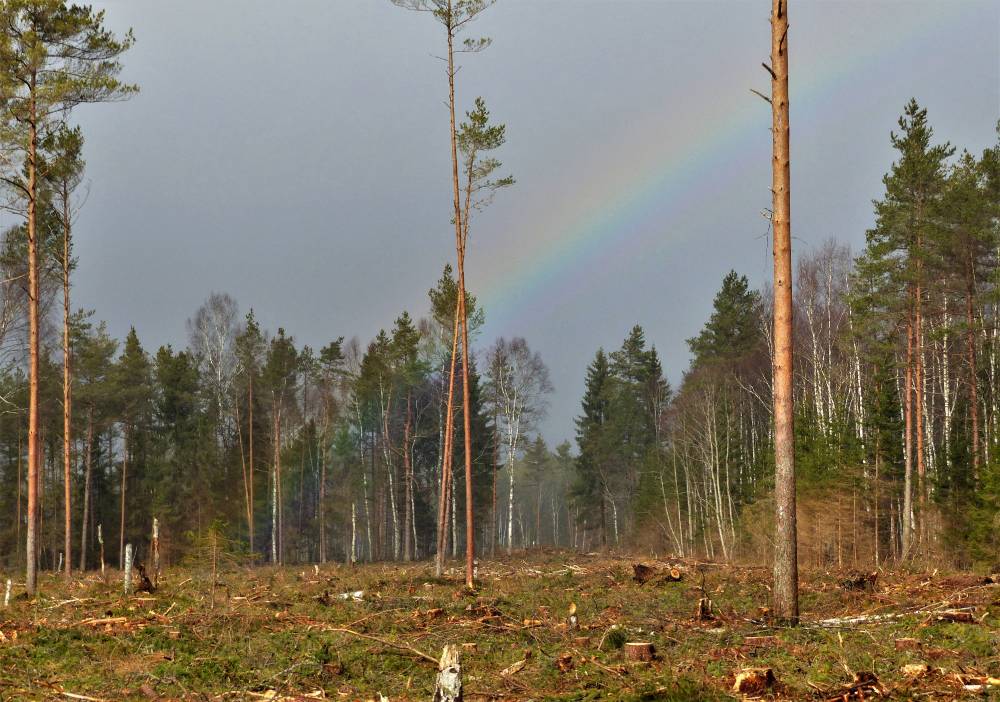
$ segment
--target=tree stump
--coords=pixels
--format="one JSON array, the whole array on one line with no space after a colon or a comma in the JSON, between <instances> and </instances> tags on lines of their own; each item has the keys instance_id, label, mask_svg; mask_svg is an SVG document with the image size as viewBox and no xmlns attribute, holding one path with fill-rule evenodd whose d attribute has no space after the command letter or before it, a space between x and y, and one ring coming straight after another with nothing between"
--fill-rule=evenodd
<instances>
[{"instance_id":1,"label":"tree stump","mask_svg":"<svg viewBox=\"0 0 1000 702\"><path fill-rule=\"evenodd\" d=\"M655 650L653 644L648 642L625 642L624 647L625 655L629 661L653 661L655 654Z\"/></svg>"},{"instance_id":2,"label":"tree stump","mask_svg":"<svg viewBox=\"0 0 1000 702\"><path fill-rule=\"evenodd\" d=\"M439 663L439 669L433 698L434 702L462 702L462 688L460 654L461 650L460 646L448 644L444 648Z\"/></svg>"},{"instance_id":3,"label":"tree stump","mask_svg":"<svg viewBox=\"0 0 1000 702\"><path fill-rule=\"evenodd\" d=\"M875 591L878 574L877 570L870 572L853 572L839 582L843 589L850 591Z\"/></svg>"},{"instance_id":4,"label":"tree stump","mask_svg":"<svg viewBox=\"0 0 1000 702\"><path fill-rule=\"evenodd\" d=\"M647 565L640 563L633 564L633 579L641 585L651 579L655 574L655 570Z\"/></svg>"},{"instance_id":5,"label":"tree stump","mask_svg":"<svg viewBox=\"0 0 1000 702\"><path fill-rule=\"evenodd\" d=\"M133 593L132 573L133 551L133 545L130 543L125 546L123 570L124 570L123 578L124 580L124 593L126 597Z\"/></svg>"},{"instance_id":6,"label":"tree stump","mask_svg":"<svg viewBox=\"0 0 1000 702\"><path fill-rule=\"evenodd\" d=\"M138 575L138 583L134 588L134 592L146 592L151 593L155 591L156 587L147 575L145 568L141 562L135 560L134 564L134 568Z\"/></svg>"},{"instance_id":7,"label":"tree stump","mask_svg":"<svg viewBox=\"0 0 1000 702\"><path fill-rule=\"evenodd\" d=\"M768 689L777 681L771 668L755 668L742 671L737 674L735 680L732 690L737 693L747 695L759 695L764 693Z\"/></svg>"},{"instance_id":8,"label":"tree stump","mask_svg":"<svg viewBox=\"0 0 1000 702\"><path fill-rule=\"evenodd\" d=\"M703 597L699 599L695 614L695 620L700 622L703 621L710 621L714 619L714 616L712 612L712 602L708 597Z\"/></svg>"}]
</instances>

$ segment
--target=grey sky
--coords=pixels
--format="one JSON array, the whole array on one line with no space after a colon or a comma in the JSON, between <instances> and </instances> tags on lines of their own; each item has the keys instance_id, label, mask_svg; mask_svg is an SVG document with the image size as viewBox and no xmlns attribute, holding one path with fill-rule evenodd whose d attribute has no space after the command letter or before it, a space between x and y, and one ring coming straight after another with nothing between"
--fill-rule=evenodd
<instances>
[{"instance_id":1,"label":"grey sky","mask_svg":"<svg viewBox=\"0 0 1000 702\"><path fill-rule=\"evenodd\" d=\"M271 329L281 325L299 341L318 346L342 334L367 340L405 308L418 317L426 312L426 292L454 253L449 221L449 172L441 30L429 17L400 10L387 1L121 0L105 2L108 24L120 31L133 26L138 43L124 58L126 79L140 83L143 92L128 103L81 108L91 193L77 226L76 304L95 309L119 338L134 324L146 348L185 341L185 321L211 291L227 291ZM761 63L769 54L768 2L690 2L606 0L500 0L472 29L495 39L487 53L462 58L457 97L464 110L481 94L498 120L508 123L508 144L499 155L519 181L473 224L467 284L474 293L485 280L486 329L478 344L484 348L497 334L525 336L550 365L556 390L544 432L551 442L571 437L586 365L599 345L613 349L636 321L644 326L675 386L689 359L684 339L698 333L724 272L733 267L759 284L771 273L762 209L769 205L769 110L748 88L768 89ZM833 235L859 249L892 154L887 135L911 95L927 107L938 138L977 152L993 141L1000 110L1000 2L808 2L800 0L790 10L794 245L800 252ZM576 244L550 249L586 230L590 218L599 223ZM548 264L533 268L535 253L552 250ZM644 187L641 202L621 204ZM671 174L660 183L647 175L661 171Z\"/></svg>"}]
</instances>

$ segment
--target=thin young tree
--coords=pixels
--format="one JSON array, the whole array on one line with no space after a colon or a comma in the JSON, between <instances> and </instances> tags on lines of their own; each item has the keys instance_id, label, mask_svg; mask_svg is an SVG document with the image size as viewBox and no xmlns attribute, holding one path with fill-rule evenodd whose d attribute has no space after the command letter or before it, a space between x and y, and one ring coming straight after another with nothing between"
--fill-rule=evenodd
<instances>
[{"instance_id":1,"label":"thin young tree","mask_svg":"<svg viewBox=\"0 0 1000 702\"><path fill-rule=\"evenodd\" d=\"M792 276L790 213L790 183L787 0L772 0L771 33L771 66L768 70L772 78L771 94L773 149L772 160L774 289L773 376L776 529L774 563L774 611L777 619L797 624L799 613L798 601L796 511L794 452Z\"/></svg>"},{"instance_id":2,"label":"thin young tree","mask_svg":"<svg viewBox=\"0 0 1000 702\"><path fill-rule=\"evenodd\" d=\"M137 89L118 80L120 69L118 57L134 43L131 31L120 40L104 26L104 14L88 6L68 5L63 0L7 0L0 5L0 92L4 97L0 131L3 182L9 188L25 218L27 237L29 320L28 485L26 564L26 590L34 595L37 583L37 536L39 449L39 283L40 273L37 217L41 179L45 177L39 146L47 136L60 128L69 110L80 104L114 101L128 96Z\"/></svg>"},{"instance_id":3,"label":"thin young tree","mask_svg":"<svg viewBox=\"0 0 1000 702\"><path fill-rule=\"evenodd\" d=\"M73 194L81 181L84 167L82 156L83 137L80 127L64 128L54 133L44 146L49 159L46 170L48 183L52 191L53 205L57 211L62 241L61 251L58 255L63 293L63 448L64 478L64 523L65 577L69 578L71 573L72 534L71 485L72 451L72 372L70 277L74 264L71 239L74 214Z\"/></svg>"},{"instance_id":4,"label":"thin young tree","mask_svg":"<svg viewBox=\"0 0 1000 702\"><path fill-rule=\"evenodd\" d=\"M456 337L460 327L461 335L464 445L466 488L466 587L474 587L474 529L472 473L471 424L469 384L468 320L465 289L465 234L459 176L458 135L456 124L455 78L457 71L455 60L455 52L479 52L490 44L489 38L465 39L462 49L455 49L457 35L473 20L494 3L494 0L391 0L398 6L417 11L430 12L446 31L447 47L446 57L449 97L450 141L453 193L453 219L455 234L457 261L458 291Z\"/></svg>"}]
</instances>

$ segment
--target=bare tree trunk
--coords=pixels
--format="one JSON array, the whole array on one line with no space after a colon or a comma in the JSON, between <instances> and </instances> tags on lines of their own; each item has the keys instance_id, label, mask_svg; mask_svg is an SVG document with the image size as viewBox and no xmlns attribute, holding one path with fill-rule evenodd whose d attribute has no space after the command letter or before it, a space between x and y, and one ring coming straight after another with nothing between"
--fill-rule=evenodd
<instances>
[{"instance_id":1,"label":"bare tree trunk","mask_svg":"<svg viewBox=\"0 0 1000 702\"><path fill-rule=\"evenodd\" d=\"M435 570L437 577L442 577L446 550L447 532L448 494L451 481L453 441L454 407L454 386L458 339L460 322L459 317L461 309L456 300L456 306L453 329L452 346L445 417L445 424L444 443L442 461L441 485L438 509L438 520L437 549L435 564Z\"/></svg>"},{"instance_id":2,"label":"bare tree trunk","mask_svg":"<svg viewBox=\"0 0 1000 702\"><path fill-rule=\"evenodd\" d=\"M275 408L273 421L274 453L272 472L271 500L272 504L271 564L280 564L280 513L279 500L280 490L279 486L280 476L280 408Z\"/></svg>"},{"instance_id":3,"label":"bare tree trunk","mask_svg":"<svg viewBox=\"0 0 1000 702\"><path fill-rule=\"evenodd\" d=\"M39 439L39 272L36 218L36 160L38 140L36 104L34 97L36 89L36 80L33 74L31 78L29 108L30 124L27 166L28 192L27 214L29 301L29 423L28 434L26 564L26 589L28 594L33 596L37 589L37 559Z\"/></svg>"},{"instance_id":4,"label":"bare tree trunk","mask_svg":"<svg viewBox=\"0 0 1000 702\"><path fill-rule=\"evenodd\" d=\"M88 522L90 515L90 509L92 477L92 458L94 433L93 412L92 405L88 410L88 418L85 463L85 470L81 532L80 572L85 571L86 565Z\"/></svg>"},{"instance_id":5,"label":"bare tree trunk","mask_svg":"<svg viewBox=\"0 0 1000 702\"><path fill-rule=\"evenodd\" d=\"M512 554L513 548L514 501L515 485L515 455L512 448L508 456L509 478L508 505L508 523L507 546L507 552L508 556Z\"/></svg>"},{"instance_id":6,"label":"bare tree trunk","mask_svg":"<svg viewBox=\"0 0 1000 702\"><path fill-rule=\"evenodd\" d=\"M461 234L461 226L459 222L458 229L458 288L462 336L463 419L464 433L466 512L466 586L470 589L474 587L474 570L475 536L473 504L471 432L471 406L469 381L470 373L469 365L468 314L466 303L464 262L465 252L465 243ZM449 33L449 48L450 102L455 202L455 212L459 213L459 193L455 125L453 53L451 43L451 33Z\"/></svg>"},{"instance_id":7,"label":"bare tree trunk","mask_svg":"<svg viewBox=\"0 0 1000 702\"><path fill-rule=\"evenodd\" d=\"M913 329L911 321L907 326L907 350L904 383L904 428L905 432L904 441L904 484L902 524L901 535L901 547L904 558L909 556L912 546L913 526L913 478L912 451L913 419Z\"/></svg>"},{"instance_id":8,"label":"bare tree trunk","mask_svg":"<svg viewBox=\"0 0 1000 702\"><path fill-rule=\"evenodd\" d=\"M319 453L320 469L318 507L320 563L324 565L327 561L326 513L325 511L326 495L326 451L322 447ZM324 431L324 437L327 431Z\"/></svg>"},{"instance_id":9,"label":"bare tree trunk","mask_svg":"<svg viewBox=\"0 0 1000 702\"><path fill-rule=\"evenodd\" d=\"M879 500L880 435L880 431L876 430L875 443L874 470L874 542L874 565L877 569L880 564Z\"/></svg>"},{"instance_id":10,"label":"bare tree trunk","mask_svg":"<svg viewBox=\"0 0 1000 702\"><path fill-rule=\"evenodd\" d=\"M775 473L776 533L774 571L774 608L777 619L797 623L799 614L798 603L795 477L794 458L792 273L790 219L790 180L787 15L787 0L772 0L772 39L771 43L773 136L774 321L774 372Z\"/></svg>"},{"instance_id":11,"label":"bare tree trunk","mask_svg":"<svg viewBox=\"0 0 1000 702\"><path fill-rule=\"evenodd\" d=\"M922 552L925 546L926 532L926 473L924 443L924 382L922 318L921 261L918 259L915 299L914 358L915 367L914 378L914 399L917 475L918 508L917 513L917 548ZM920 242L918 234L917 246L919 250Z\"/></svg>"},{"instance_id":12,"label":"bare tree trunk","mask_svg":"<svg viewBox=\"0 0 1000 702\"><path fill-rule=\"evenodd\" d=\"M248 386L249 390L248 397L248 457L249 461L248 470L248 510L249 544L251 554L254 554L254 520L253 516L254 506L254 464L253 415L253 376L251 371L249 377Z\"/></svg>"},{"instance_id":13,"label":"bare tree trunk","mask_svg":"<svg viewBox=\"0 0 1000 702\"><path fill-rule=\"evenodd\" d=\"M497 478L499 451L499 437L497 433L498 421L499 417L495 414L494 419L493 448L492 455L492 471L491 526L490 553L491 557L495 557L496 553L497 530L498 526L497 521Z\"/></svg>"},{"instance_id":14,"label":"bare tree trunk","mask_svg":"<svg viewBox=\"0 0 1000 702\"><path fill-rule=\"evenodd\" d=\"M120 515L120 541L119 564L123 565L125 549L125 523L126 485L128 460L129 428L126 423L123 439L123 456L121 474Z\"/></svg>"},{"instance_id":15,"label":"bare tree trunk","mask_svg":"<svg viewBox=\"0 0 1000 702\"><path fill-rule=\"evenodd\" d=\"M969 383L969 408L971 421L973 477L977 479L979 472L980 459L979 436L979 421L977 383L978 384L975 339L974 296L975 298L974 279L969 272L966 299L966 315L967 319L966 348Z\"/></svg>"},{"instance_id":16,"label":"bare tree trunk","mask_svg":"<svg viewBox=\"0 0 1000 702\"><path fill-rule=\"evenodd\" d=\"M412 409L412 401L409 392L406 399L406 415L404 425L403 452L404 482L404 491L403 548L403 555L404 561L409 562L413 557L413 543L410 525L413 517L411 508L412 502L412 486L411 437Z\"/></svg>"},{"instance_id":17,"label":"bare tree trunk","mask_svg":"<svg viewBox=\"0 0 1000 702\"><path fill-rule=\"evenodd\" d=\"M357 530L356 503L352 498L351 509L351 545L349 550L350 564L353 565L357 562L357 553L356 549L357 539Z\"/></svg>"},{"instance_id":18,"label":"bare tree trunk","mask_svg":"<svg viewBox=\"0 0 1000 702\"><path fill-rule=\"evenodd\" d=\"M22 506L23 460L22 437L20 426L18 426L17 471L17 494L16 517L16 531L17 557L18 565L20 565L21 523L22 525Z\"/></svg>"},{"instance_id":19,"label":"bare tree trunk","mask_svg":"<svg viewBox=\"0 0 1000 702\"><path fill-rule=\"evenodd\" d=\"M235 421L237 432L237 437L240 449L241 466L245 501L245 510L248 528L248 534L251 543L250 552L253 553L252 542L252 523L251 502L248 472L243 443L238 400L234 404Z\"/></svg>"},{"instance_id":20,"label":"bare tree trunk","mask_svg":"<svg viewBox=\"0 0 1000 702\"><path fill-rule=\"evenodd\" d=\"M71 430L72 402L72 362L70 338L70 246L71 224L69 194L64 183L62 192L63 220L63 258L62 262L63 284L63 431L64 489L64 522L65 575L68 580L71 574L72 513L71 508L71 461L72 435Z\"/></svg>"}]
</instances>

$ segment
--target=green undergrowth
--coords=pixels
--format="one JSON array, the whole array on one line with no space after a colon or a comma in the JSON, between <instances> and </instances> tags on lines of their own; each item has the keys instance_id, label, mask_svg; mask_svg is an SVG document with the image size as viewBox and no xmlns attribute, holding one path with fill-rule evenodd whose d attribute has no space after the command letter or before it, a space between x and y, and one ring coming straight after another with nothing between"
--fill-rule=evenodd
<instances>
[{"instance_id":1,"label":"green undergrowth","mask_svg":"<svg viewBox=\"0 0 1000 702\"><path fill-rule=\"evenodd\" d=\"M731 690L736 673L750 667L772 668L779 684L763 692L764 698L821 699L849 685L857 672L875 673L887 698L955 699L967 693L946 676L965 670L1000 677L999 586L955 583L918 573L882 573L875 592L845 592L835 571L802 574L803 623L798 628L773 628L767 619L768 573L762 569L674 562L684 573L680 583L656 579L641 585L632 578L632 559L551 553L481 563L479 588L469 593L454 569L438 579L429 564L239 569L220 573L214 589L206 572L168 569L157 592L124 598L117 584L90 574L67 583L55 576L42 577L39 597L15 600L0 615L0 699L48 700L67 693L108 700L191 699L255 699L312 694L334 699L429 700L432 695L436 667L420 654L436 658L445 644L463 645L463 677L468 700L705 700L738 698ZM959 606L975 613L974 623L938 623L921 610ZM626 642L652 642L657 657L648 663L627 660ZM900 670L909 663L928 663L934 671L926 680L907 681ZM890 613L894 616L866 622L819 626L827 618ZM714 618L695 622L695 606L702 595L712 599ZM570 606L575 606L578 627L569 625ZM903 647L896 639L917 639Z\"/></svg>"}]
</instances>

